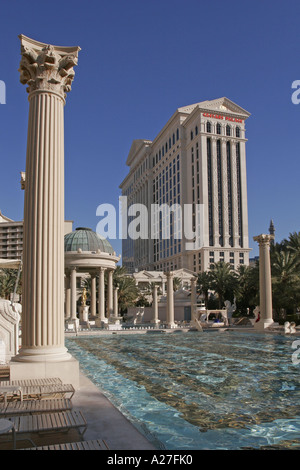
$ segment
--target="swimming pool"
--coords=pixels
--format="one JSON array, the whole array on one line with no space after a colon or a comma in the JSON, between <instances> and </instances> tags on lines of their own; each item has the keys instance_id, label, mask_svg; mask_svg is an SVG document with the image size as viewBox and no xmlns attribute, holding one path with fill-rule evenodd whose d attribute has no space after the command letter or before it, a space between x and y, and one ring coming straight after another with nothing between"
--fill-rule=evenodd
<instances>
[{"instance_id":1,"label":"swimming pool","mask_svg":"<svg viewBox=\"0 0 300 470\"><path fill-rule=\"evenodd\" d=\"M220 449L252 449L265 448L300 449L300 389L299 378L300 364L292 363L292 343L296 338L279 335L226 331L219 332L210 330L203 332L185 332L167 334L151 333L140 335L124 334L67 338L66 345L70 353L78 360L83 371L104 393L107 397L157 448L171 450Z\"/></svg>"}]
</instances>

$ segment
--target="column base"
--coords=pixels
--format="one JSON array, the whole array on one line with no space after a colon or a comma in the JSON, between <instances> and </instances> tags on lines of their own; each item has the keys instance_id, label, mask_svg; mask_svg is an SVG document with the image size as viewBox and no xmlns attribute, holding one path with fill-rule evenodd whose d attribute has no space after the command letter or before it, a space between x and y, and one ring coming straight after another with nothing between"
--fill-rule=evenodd
<instances>
[{"instance_id":1,"label":"column base","mask_svg":"<svg viewBox=\"0 0 300 470\"><path fill-rule=\"evenodd\" d=\"M171 322L167 324L168 328L177 328L177 325L173 322Z\"/></svg>"},{"instance_id":2,"label":"column base","mask_svg":"<svg viewBox=\"0 0 300 470\"><path fill-rule=\"evenodd\" d=\"M69 318L65 321L65 328L69 331L73 331L77 332L79 327L79 319L77 318L73 319Z\"/></svg>"},{"instance_id":3,"label":"column base","mask_svg":"<svg viewBox=\"0 0 300 470\"><path fill-rule=\"evenodd\" d=\"M72 357L67 351L67 348L63 347L40 347L30 348L22 347L19 352L19 354L15 356L12 360L14 362L51 362L53 361L58 362L68 360Z\"/></svg>"},{"instance_id":4,"label":"column base","mask_svg":"<svg viewBox=\"0 0 300 470\"><path fill-rule=\"evenodd\" d=\"M263 330L269 327L274 325L274 323L273 319L265 320L260 319L258 322L254 323L254 329L259 330Z\"/></svg>"},{"instance_id":5,"label":"column base","mask_svg":"<svg viewBox=\"0 0 300 470\"><path fill-rule=\"evenodd\" d=\"M108 323L108 319L106 318L102 319L98 317L97 317L95 321L95 326L99 328L104 328L106 327Z\"/></svg>"},{"instance_id":6,"label":"column base","mask_svg":"<svg viewBox=\"0 0 300 470\"><path fill-rule=\"evenodd\" d=\"M64 383L73 385L75 389L79 389L79 363L74 357L68 354L69 358L67 359L58 361L52 360L33 362L29 360L28 361L24 360L20 361L16 360L17 355L9 364L10 368L10 380L31 379L50 378L59 377L62 381Z\"/></svg>"}]
</instances>

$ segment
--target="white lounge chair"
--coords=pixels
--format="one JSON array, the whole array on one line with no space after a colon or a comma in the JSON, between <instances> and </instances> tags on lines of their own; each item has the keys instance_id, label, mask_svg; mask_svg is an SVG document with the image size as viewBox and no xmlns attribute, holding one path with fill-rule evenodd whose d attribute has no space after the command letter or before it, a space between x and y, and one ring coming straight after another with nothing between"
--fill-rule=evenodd
<instances>
[{"instance_id":1,"label":"white lounge chair","mask_svg":"<svg viewBox=\"0 0 300 470\"><path fill-rule=\"evenodd\" d=\"M27 448L21 450L109 450L109 448L107 444L104 440L91 440L89 441L82 441L78 442L66 443L47 445Z\"/></svg>"},{"instance_id":2,"label":"white lounge chair","mask_svg":"<svg viewBox=\"0 0 300 470\"><path fill-rule=\"evenodd\" d=\"M62 384L57 383L57 384L42 385L22 386L23 400L32 399L32 398L43 399L51 397L59 397L72 398L75 392L75 390L72 384Z\"/></svg>"},{"instance_id":3,"label":"white lounge chair","mask_svg":"<svg viewBox=\"0 0 300 470\"><path fill-rule=\"evenodd\" d=\"M13 422L15 431L16 434L29 433L39 433L37 434L52 432L58 433L59 432L66 432L72 428L76 428L82 436L87 429L87 422L79 409L78 411L70 410L66 411L43 414L36 414L21 416L14 416L8 419Z\"/></svg>"},{"instance_id":4,"label":"white lounge chair","mask_svg":"<svg viewBox=\"0 0 300 470\"><path fill-rule=\"evenodd\" d=\"M55 399L36 400L14 401L8 402L5 406L3 402L0 405L0 416L6 417L8 416L28 414L39 413L46 413L63 411L72 409L72 403L70 399L62 398L53 398Z\"/></svg>"}]
</instances>

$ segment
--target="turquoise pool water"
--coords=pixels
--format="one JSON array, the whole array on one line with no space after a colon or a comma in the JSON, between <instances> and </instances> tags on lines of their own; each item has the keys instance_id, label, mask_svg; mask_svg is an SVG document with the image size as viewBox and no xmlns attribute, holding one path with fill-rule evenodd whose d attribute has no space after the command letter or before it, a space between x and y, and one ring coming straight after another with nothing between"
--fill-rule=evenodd
<instances>
[{"instance_id":1,"label":"turquoise pool water","mask_svg":"<svg viewBox=\"0 0 300 470\"><path fill-rule=\"evenodd\" d=\"M276 335L226 331L209 331L201 333L197 332L162 334L125 335L86 336L65 339L70 353L79 360L82 370L104 393L116 407L160 449L175 450L218 449L257 449L261 448L300 449L300 388L299 380L300 364L292 363L292 343L297 338Z\"/></svg>"}]
</instances>

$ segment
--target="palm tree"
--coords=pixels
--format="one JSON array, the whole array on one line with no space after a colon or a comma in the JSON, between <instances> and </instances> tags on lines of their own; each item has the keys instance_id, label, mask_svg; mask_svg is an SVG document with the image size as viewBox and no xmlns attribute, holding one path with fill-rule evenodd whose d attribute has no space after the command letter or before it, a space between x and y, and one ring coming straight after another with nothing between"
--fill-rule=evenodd
<instances>
[{"instance_id":1,"label":"palm tree","mask_svg":"<svg viewBox=\"0 0 300 470\"><path fill-rule=\"evenodd\" d=\"M119 287L118 294L118 305L121 314L125 313L130 306L134 306L139 296L140 291L138 287L136 286L135 281L130 275L128 275L126 267L122 266L117 266L114 272L113 281L114 287Z\"/></svg>"},{"instance_id":2,"label":"palm tree","mask_svg":"<svg viewBox=\"0 0 300 470\"><path fill-rule=\"evenodd\" d=\"M173 282L173 290L174 292L180 289L181 285L181 279L177 277L174 277Z\"/></svg>"},{"instance_id":3,"label":"palm tree","mask_svg":"<svg viewBox=\"0 0 300 470\"><path fill-rule=\"evenodd\" d=\"M300 264L300 232L292 232L294 233L290 233L289 238L290 239L286 240L286 248L294 254L295 254L297 261L298 264Z\"/></svg>"},{"instance_id":4,"label":"palm tree","mask_svg":"<svg viewBox=\"0 0 300 470\"><path fill-rule=\"evenodd\" d=\"M210 273L211 279L211 288L217 293L218 297L219 308L222 308L224 305L224 301L227 299L232 301L238 286L238 279L236 273L232 269L230 264L222 261L214 264L212 269Z\"/></svg>"},{"instance_id":5,"label":"palm tree","mask_svg":"<svg viewBox=\"0 0 300 470\"><path fill-rule=\"evenodd\" d=\"M281 245L276 245L272 251L271 257L272 273L272 280L273 302L274 308L279 316L282 311L284 316L287 311L295 311L300 302L300 285L299 266L299 262L296 250L282 249Z\"/></svg>"},{"instance_id":6,"label":"palm tree","mask_svg":"<svg viewBox=\"0 0 300 470\"><path fill-rule=\"evenodd\" d=\"M16 285L18 274L18 270L16 269L12 269L4 268L0 270L0 297L5 299L9 299L11 293L12 294L13 293ZM17 293L21 294L21 278L20 280L17 287Z\"/></svg>"},{"instance_id":7,"label":"palm tree","mask_svg":"<svg viewBox=\"0 0 300 470\"><path fill-rule=\"evenodd\" d=\"M236 293L236 297L238 306L241 313L246 313L247 308L253 310L255 306L259 304L259 264L257 263L253 266L240 265L237 270L238 278L238 287Z\"/></svg>"},{"instance_id":8,"label":"palm tree","mask_svg":"<svg viewBox=\"0 0 300 470\"><path fill-rule=\"evenodd\" d=\"M135 283L135 281L132 277L128 276L123 276L118 279L117 287L119 288L118 293L118 302L120 313L125 313L130 306L134 306L137 299L139 295L139 290Z\"/></svg>"},{"instance_id":9,"label":"palm tree","mask_svg":"<svg viewBox=\"0 0 300 470\"><path fill-rule=\"evenodd\" d=\"M208 293L211 287L211 276L209 271L204 271L206 272L200 272L197 277L197 290L199 294L204 294L205 304L206 309L208 306Z\"/></svg>"}]
</instances>

